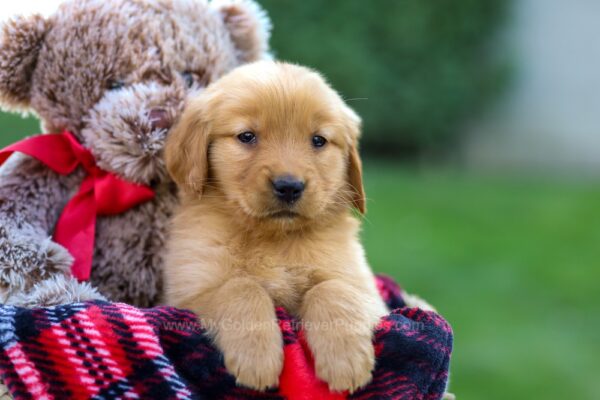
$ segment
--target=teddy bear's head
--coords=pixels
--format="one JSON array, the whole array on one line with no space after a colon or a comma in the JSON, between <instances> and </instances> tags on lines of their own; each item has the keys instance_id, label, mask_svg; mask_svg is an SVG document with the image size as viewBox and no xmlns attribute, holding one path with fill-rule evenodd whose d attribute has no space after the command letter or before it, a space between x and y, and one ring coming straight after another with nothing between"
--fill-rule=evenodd
<instances>
[{"instance_id":1,"label":"teddy bear's head","mask_svg":"<svg viewBox=\"0 0 600 400\"><path fill-rule=\"evenodd\" d=\"M52 17L45 18L38 15L18 18L5 24L0 40L0 104L8 109L32 111L40 116L45 132L71 131L93 152L100 167L139 183L152 184L164 181L167 176L162 157L163 144L170 128L177 119L189 94L202 90L206 85L238 65L267 56L270 23L265 13L251 0L146 0L71 0L64 3Z\"/></svg>"}]
</instances>

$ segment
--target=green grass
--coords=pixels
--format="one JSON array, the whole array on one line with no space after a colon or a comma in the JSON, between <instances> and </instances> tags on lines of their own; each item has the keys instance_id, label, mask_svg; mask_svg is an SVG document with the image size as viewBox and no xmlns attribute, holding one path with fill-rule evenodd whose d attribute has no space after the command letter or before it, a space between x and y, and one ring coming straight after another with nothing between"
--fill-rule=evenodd
<instances>
[{"instance_id":1,"label":"green grass","mask_svg":"<svg viewBox=\"0 0 600 400\"><path fill-rule=\"evenodd\" d=\"M600 371L600 289L600 184L538 181L529 179L488 178L438 170L418 171L371 163L367 160L366 180L369 208L363 236L370 262L375 270L392 275L409 291L417 293L435 305L452 325L455 333L455 348L452 361L451 388L461 399L576 399L600 399L600 387L597 382Z\"/></svg>"},{"instance_id":2,"label":"green grass","mask_svg":"<svg viewBox=\"0 0 600 400\"><path fill-rule=\"evenodd\" d=\"M22 118L17 115L13 115L0 112L0 149L18 140L26 135L41 133L40 124L37 119L31 118Z\"/></svg>"},{"instance_id":3,"label":"green grass","mask_svg":"<svg viewBox=\"0 0 600 400\"><path fill-rule=\"evenodd\" d=\"M370 209L364 224L364 239L371 264L375 270L392 275L409 291L419 294L435 305L454 327L455 347L452 363L451 387L460 400L553 399L600 399L600 387L596 382L600 374L600 289L600 183L579 183L528 179L488 178L435 169L419 171L366 160L365 178ZM0 146L18 139L21 134L39 132L38 122L23 121L0 114Z\"/></svg>"}]
</instances>

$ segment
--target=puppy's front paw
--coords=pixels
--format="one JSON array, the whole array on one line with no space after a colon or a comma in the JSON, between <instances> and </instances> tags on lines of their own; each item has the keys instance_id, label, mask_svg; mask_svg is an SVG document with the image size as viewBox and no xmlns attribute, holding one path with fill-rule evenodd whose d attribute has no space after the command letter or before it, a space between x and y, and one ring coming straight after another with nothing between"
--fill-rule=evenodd
<instances>
[{"instance_id":1,"label":"puppy's front paw","mask_svg":"<svg viewBox=\"0 0 600 400\"><path fill-rule=\"evenodd\" d=\"M223 351L225 361L225 365L229 372L236 377L237 384L259 390L263 390L278 386L280 376L283 366L283 342L278 327L276 332L271 331L258 333L254 332L248 334L245 338L241 338L234 343L229 343Z\"/></svg>"},{"instance_id":2,"label":"puppy's front paw","mask_svg":"<svg viewBox=\"0 0 600 400\"><path fill-rule=\"evenodd\" d=\"M372 374L375 364L375 355L371 337L366 335L343 336L337 337L328 337L316 338L309 342L314 355L316 372L318 377L328 383L330 390L338 392L347 390L351 393L369 383L372 378Z\"/></svg>"}]
</instances>

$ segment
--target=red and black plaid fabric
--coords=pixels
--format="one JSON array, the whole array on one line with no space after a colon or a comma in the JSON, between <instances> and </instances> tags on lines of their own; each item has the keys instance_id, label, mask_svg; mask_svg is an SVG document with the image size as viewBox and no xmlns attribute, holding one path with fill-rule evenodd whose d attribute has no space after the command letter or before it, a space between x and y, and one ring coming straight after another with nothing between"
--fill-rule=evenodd
<instances>
[{"instance_id":1,"label":"red and black plaid fabric","mask_svg":"<svg viewBox=\"0 0 600 400\"><path fill-rule=\"evenodd\" d=\"M446 387L453 334L447 322L435 313L404 307L399 289L389 278L379 277L378 284L383 297L393 311L378 326L374 340L377 357L377 364L372 383L351 395L329 393L326 385L315 378L311 356L295 321L281 308L277 311L284 338L285 363L279 388L264 393L236 386L234 378L224 368L222 357L207 338L193 313L169 307L141 309L124 304L97 301L44 308L28 309L0 305L0 371L2 379L15 399L242 399L379 399L434 400L441 399Z\"/></svg>"}]
</instances>

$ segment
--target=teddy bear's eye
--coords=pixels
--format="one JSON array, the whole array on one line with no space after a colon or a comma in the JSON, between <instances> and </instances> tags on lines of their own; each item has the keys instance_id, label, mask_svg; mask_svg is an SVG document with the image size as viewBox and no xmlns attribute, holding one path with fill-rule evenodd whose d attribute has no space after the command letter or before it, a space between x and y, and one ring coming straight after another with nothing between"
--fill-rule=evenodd
<instances>
[{"instance_id":1,"label":"teddy bear's eye","mask_svg":"<svg viewBox=\"0 0 600 400\"><path fill-rule=\"evenodd\" d=\"M189 71L186 71L182 73L182 77L187 87L190 88L194 85L195 81L194 75L193 73Z\"/></svg>"},{"instance_id":2,"label":"teddy bear's eye","mask_svg":"<svg viewBox=\"0 0 600 400\"><path fill-rule=\"evenodd\" d=\"M112 79L107 82L106 87L109 90L118 90L122 89L125 85L125 83L123 81L119 80L112 80Z\"/></svg>"}]
</instances>

